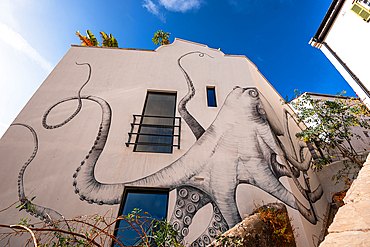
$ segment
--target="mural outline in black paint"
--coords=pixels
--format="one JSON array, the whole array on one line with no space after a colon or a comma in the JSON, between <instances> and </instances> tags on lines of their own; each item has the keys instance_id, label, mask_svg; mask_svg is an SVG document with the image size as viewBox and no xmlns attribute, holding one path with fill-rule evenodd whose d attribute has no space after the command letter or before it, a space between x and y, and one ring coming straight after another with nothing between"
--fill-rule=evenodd
<instances>
[{"instance_id":1,"label":"mural outline in black paint","mask_svg":"<svg viewBox=\"0 0 370 247\"><path fill-rule=\"evenodd\" d=\"M308 220L315 225L317 220L313 210L305 208L277 179L282 176L287 176L292 178L303 195L312 204L322 196L322 190L320 186L313 192L314 196L310 198L297 179L301 165L307 163L308 157L304 160L298 160L288 153L276 135L274 135L264 113L259 97L260 93L254 88L244 88L236 87L230 92L211 126L206 131L187 110L186 105L195 94L194 86L188 74L181 66L180 60L189 55L198 53L202 58L205 53L196 51L184 54L177 61L188 85L188 94L179 102L179 113L185 119L191 119L186 122L194 134L197 140L194 144L184 155L174 162L151 175L131 182L112 184L104 184L97 181L94 176L94 168L106 143L111 122L111 108L105 100L95 96L81 96L81 90L89 81L91 74L91 66L87 63L77 65L88 65L90 70L88 79L79 90L77 96L64 99L49 107L43 116L42 121L43 126L48 129L61 127L74 118L82 108L82 99L94 101L99 104L102 110L102 120L93 146L85 158L77 168L73 176L74 180L75 193L79 195L81 200L101 205L106 204L119 204L124 185L137 186L149 186L165 187L177 190L176 205L171 220L175 226L179 225L178 229L184 238L187 234L187 227L191 224L192 218L198 210L209 203L213 206L214 215L211 220L208 227L193 244L194 246L206 241L213 233L212 227L215 221L221 229L227 230L231 226L241 219L236 205L235 196L236 187L240 184L247 183L260 188L283 202L289 206L296 209ZM241 141L250 141L256 150L262 150L262 153L257 153L260 158L261 165L256 168L256 164L250 164L236 152L237 157L229 159L236 171L229 176L236 178L228 184L231 194L226 198L220 197L214 189L208 185L198 185L192 182L194 177L201 172L209 175L213 172L211 168L220 167L215 164L207 164L211 161L206 161L202 164L195 164L191 156L210 142L215 142L214 149L219 148L218 143L222 144L225 137L226 130L217 130L216 125L221 121L223 116L233 116L234 112L230 112L228 104L240 106L239 98L250 103L242 106L248 116L243 116L252 127L256 127L254 134L246 137L250 139ZM79 100L79 105L75 112L68 118L60 124L52 126L46 124L46 120L48 115L54 107L69 100ZM183 177L174 177L172 183L158 180L159 177L172 172L182 173ZM267 177L263 178L250 176L253 169L259 169L259 175L262 170ZM270 179L279 187L277 191L273 191L269 188L264 187ZM285 155L285 164L277 163L278 148ZM191 160L188 163L196 172L186 166L182 172L177 169L182 166L182 159ZM195 198L191 197L183 198L183 192L196 194ZM229 210L225 209L224 202L227 201ZM216 153L212 150L208 160ZM214 141L214 136L220 139ZM182 223L177 224L179 218ZM212 162L217 163L216 159Z\"/></svg>"}]
</instances>

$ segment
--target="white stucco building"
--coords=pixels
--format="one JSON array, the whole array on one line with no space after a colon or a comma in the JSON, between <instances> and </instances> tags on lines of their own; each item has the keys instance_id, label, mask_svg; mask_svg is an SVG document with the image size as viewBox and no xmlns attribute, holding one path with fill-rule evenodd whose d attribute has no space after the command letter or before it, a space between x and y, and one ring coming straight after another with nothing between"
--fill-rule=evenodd
<instances>
[{"instance_id":1,"label":"white stucco building","mask_svg":"<svg viewBox=\"0 0 370 247\"><path fill-rule=\"evenodd\" d=\"M368 47L368 42L370 39L370 0L333 0L333 1L326 14L316 33L310 42L313 47L320 49L341 74L361 99L369 106L370 100L370 78L368 75L368 58L370 55L370 51Z\"/></svg>"},{"instance_id":2,"label":"white stucco building","mask_svg":"<svg viewBox=\"0 0 370 247\"><path fill-rule=\"evenodd\" d=\"M289 116L293 113L289 107L281 104L281 97L261 74L253 63L244 56L226 55L220 51L197 43L176 39L174 43L151 50L73 46L53 70L15 120L0 141L0 185L2 189L1 209L18 200L27 201L26 194L37 195L32 203L36 210L35 217L46 219L48 215L55 219L63 216L67 218L85 214L104 213L112 207L115 216L133 209L127 205L133 205L159 217L166 216L178 231L183 242L193 246L203 246L209 243L218 231L224 231L238 223L244 215L251 214L256 204L282 202L287 206L289 214L299 235L296 239L298 246L315 246L325 228L323 220L328 204L316 175L309 170L311 155L308 149L293 137L299 129ZM7 214L0 214L0 223L15 224L22 217L29 217L28 212L9 209Z\"/></svg>"}]
</instances>

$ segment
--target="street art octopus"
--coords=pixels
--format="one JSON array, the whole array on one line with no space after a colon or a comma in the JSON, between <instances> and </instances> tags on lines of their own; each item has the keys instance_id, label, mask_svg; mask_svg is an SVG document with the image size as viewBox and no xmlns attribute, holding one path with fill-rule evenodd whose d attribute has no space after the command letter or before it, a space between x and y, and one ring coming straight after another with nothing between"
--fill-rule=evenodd
<instances>
[{"instance_id":1,"label":"street art octopus","mask_svg":"<svg viewBox=\"0 0 370 247\"><path fill-rule=\"evenodd\" d=\"M89 70L88 79L79 90L77 95L60 101L47 109L42 118L42 125L47 129L62 127L74 118L82 108L82 100L92 101L100 105L102 112L102 117L97 136L91 149L77 168L73 176L73 185L76 194L84 201L101 205L106 204L110 205L120 204L123 191L125 186L165 187L177 191L177 198L170 222L180 233L181 240L188 235L188 230L194 216L201 208L210 203L213 208L213 215L208 226L191 245L194 246L203 246L210 243L215 234L220 230L225 231L241 221L236 202L236 190L238 185L243 183L252 185L268 193L292 208L298 210L311 224L316 224L317 218L312 204L320 199L323 193L321 186L311 191L308 180L305 180L305 187L298 180L300 173L306 175L312 157L310 152L306 151L305 157L302 152L306 147L300 147L297 155L291 140L288 125L289 112L285 111L286 123L283 128L279 123L276 116L272 117L263 110L271 107L260 92L254 87L243 88L236 86L228 95L212 124L206 129L188 112L186 105L195 96L195 89L192 80L181 64L181 60L188 56L195 55L212 57L204 53L195 51L182 55L178 60L178 65L184 76L188 87L188 92L179 102L178 111L197 139L190 149L181 157L153 174L134 181L112 184L102 183L96 180L94 173L95 166L106 144L111 122L111 109L108 103L104 99L94 96L82 96L81 92L84 86L89 82L91 74L91 67L89 63L75 64L88 66ZM32 203L25 197L23 182L23 175L27 166L31 163L37 152L38 144L36 132L30 126L23 124L12 124L27 127L33 134L35 145L34 152L19 172L18 189L19 199L24 203L34 205L35 210L31 213L40 218L47 221L49 216L53 219L58 219L63 216L55 211ZM78 100L78 106L74 113L63 122L52 126L47 124L47 118L51 111L58 105L71 100ZM303 196L309 202L310 208L305 207L278 179L285 176L291 178ZM293 154L289 153L278 137L286 136L290 141ZM194 181L197 176L205 178L202 182ZM277 160L278 153L281 163Z\"/></svg>"}]
</instances>

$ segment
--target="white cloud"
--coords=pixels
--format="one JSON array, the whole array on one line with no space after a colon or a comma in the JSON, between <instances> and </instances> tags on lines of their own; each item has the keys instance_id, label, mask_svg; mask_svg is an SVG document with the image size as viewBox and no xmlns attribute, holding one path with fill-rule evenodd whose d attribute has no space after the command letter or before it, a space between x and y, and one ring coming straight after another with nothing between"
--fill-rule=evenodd
<instances>
[{"instance_id":1,"label":"white cloud","mask_svg":"<svg viewBox=\"0 0 370 247\"><path fill-rule=\"evenodd\" d=\"M184 13L190 10L195 9L199 9L201 5L201 0L159 0L160 4L164 6L167 10L176 12L180 12Z\"/></svg>"},{"instance_id":2,"label":"white cloud","mask_svg":"<svg viewBox=\"0 0 370 247\"><path fill-rule=\"evenodd\" d=\"M151 13L155 15L159 18L164 22L165 22L165 19L162 13L159 12L159 10L158 5L154 4L151 0L144 0L144 2L143 7L144 7Z\"/></svg>"},{"instance_id":3,"label":"white cloud","mask_svg":"<svg viewBox=\"0 0 370 247\"><path fill-rule=\"evenodd\" d=\"M0 122L0 127L8 128L10 125Z\"/></svg>"},{"instance_id":4,"label":"white cloud","mask_svg":"<svg viewBox=\"0 0 370 247\"><path fill-rule=\"evenodd\" d=\"M152 0L144 0L143 5L141 5L149 11L149 12L153 14L159 18L164 22L165 22L165 17L163 13L162 13L160 9L164 7L166 10L176 12L180 12L184 13L191 10L195 10L199 9L201 5L204 0Z\"/></svg>"},{"instance_id":5,"label":"white cloud","mask_svg":"<svg viewBox=\"0 0 370 247\"><path fill-rule=\"evenodd\" d=\"M15 49L31 58L45 70L49 73L51 71L53 67L52 63L48 61L39 54L21 35L14 31L6 25L1 23L0 24L0 39L7 43Z\"/></svg>"}]
</instances>

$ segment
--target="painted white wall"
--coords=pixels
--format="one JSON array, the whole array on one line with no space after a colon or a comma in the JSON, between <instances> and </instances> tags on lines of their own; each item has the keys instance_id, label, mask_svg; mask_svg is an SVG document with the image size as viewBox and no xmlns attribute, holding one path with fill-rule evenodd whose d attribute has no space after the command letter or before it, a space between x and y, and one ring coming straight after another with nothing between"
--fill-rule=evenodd
<instances>
[{"instance_id":1,"label":"painted white wall","mask_svg":"<svg viewBox=\"0 0 370 247\"><path fill-rule=\"evenodd\" d=\"M63 214L67 218L82 214L105 213L108 209L113 208L113 215L117 215L119 206L89 204L81 200L74 192L72 175L88 153L97 135L101 117L101 108L96 104L84 99L82 110L68 123L58 129L44 129L41 123L42 117L48 108L62 99L75 96L88 77L88 67L74 64L88 62L92 68L91 80L83 89L81 95L97 96L107 101L112 109L112 120L107 143L95 169L95 176L98 181L106 183L128 182L145 177L163 168L187 154L196 140L188 126L182 120L181 141L181 149L174 149L172 154L144 153L133 152L133 146L125 147L133 114L141 114L148 90L153 90L177 92L177 103L187 92L187 84L177 63L180 56L191 51L198 51L206 53L210 56L199 57L196 53L182 59L182 64L194 83L196 94L187 107L189 111L206 130L216 118L228 95L236 85L245 88L256 87L271 106L265 112L277 116L276 121L283 125L284 116L280 99L278 94L250 61L242 56L226 56L221 52L206 46L177 39L173 44L161 47L154 51L73 46L54 69L14 121L32 126L38 135L39 147L37 155L27 169L24 178L26 194L37 195L34 203L51 208ZM0 178L3 198L0 202L1 209L18 200L17 191L17 179L19 171L34 149L31 133L25 128L20 126L11 126L0 141L0 165L1 169ZM249 214L254 208L254 203L258 204L276 202L276 198L258 188L244 184L237 187L237 204L240 215ZM314 246L311 240L312 235L319 235L322 228L321 220L315 225L309 223L298 211L288 207L290 216L294 218L293 225L297 228L300 235L297 239L299 246ZM207 205L194 218L186 242L191 243L205 228L204 222L209 222L213 210ZM62 122L74 112L77 106L77 101L69 101L59 105L51 111L47 121L50 125ZM20 218L29 216L14 209L10 209L7 214L0 214L0 223L16 224ZM217 108L208 108L206 100L206 86L216 87ZM309 206L290 179L283 177L279 181L308 207ZM325 213L327 201L324 197L315 204L320 217ZM318 180L311 174L312 189L318 187ZM279 137L281 141L288 148L289 142L286 135ZM299 129L292 123L289 127L292 135ZM176 193L171 192L170 205L174 204ZM221 154L219 163L224 165L226 171L229 164L223 164ZM239 148L249 149L255 146L246 147L243 143ZM294 139L293 146L297 149L299 145ZM226 118L222 126L229 125ZM230 124L239 120L231 118ZM195 160L203 158L201 153ZM298 180L303 184L302 175ZM244 126L246 130L252 126Z\"/></svg>"}]
</instances>

